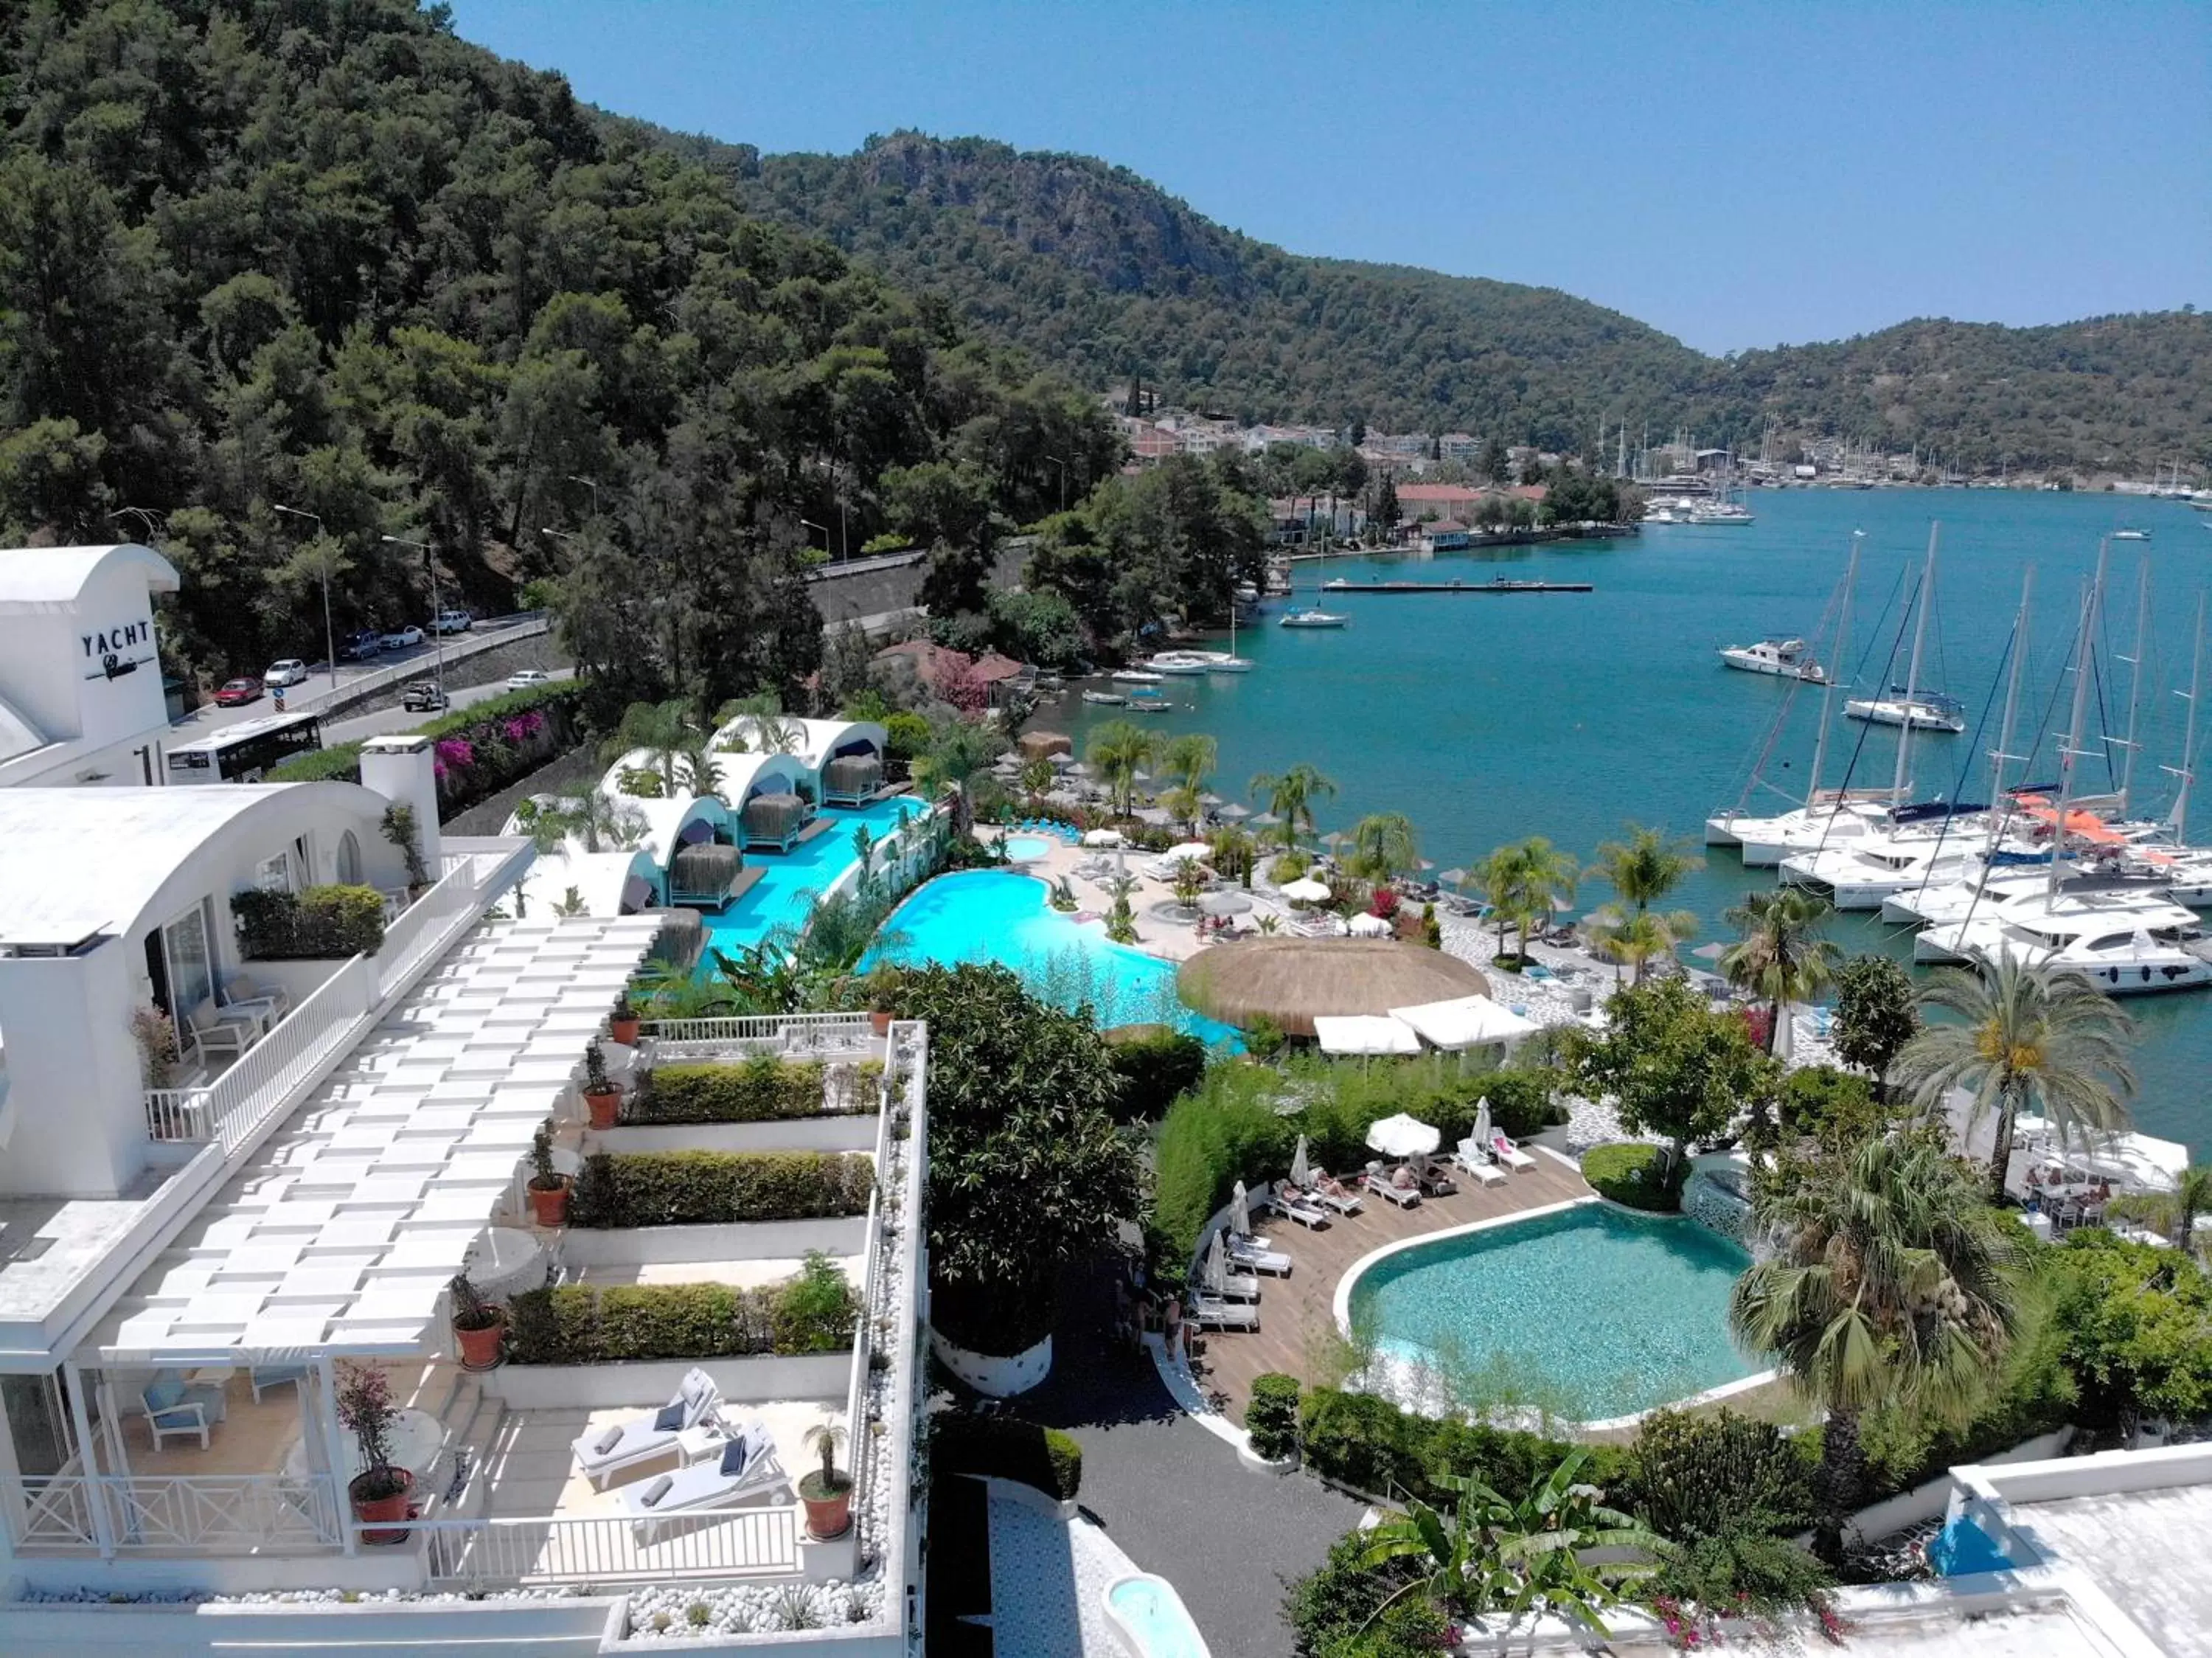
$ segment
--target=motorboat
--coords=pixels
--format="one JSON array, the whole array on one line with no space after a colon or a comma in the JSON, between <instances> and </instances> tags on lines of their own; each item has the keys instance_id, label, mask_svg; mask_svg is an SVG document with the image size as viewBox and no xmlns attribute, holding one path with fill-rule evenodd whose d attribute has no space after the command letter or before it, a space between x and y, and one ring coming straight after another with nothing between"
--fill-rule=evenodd
<instances>
[{"instance_id":1,"label":"motorboat","mask_svg":"<svg viewBox=\"0 0 2212 1658\"><path fill-rule=\"evenodd\" d=\"M1166 676L1163 674L1141 668L1126 668L1113 672L1109 677L1112 682L1126 684L1157 686L1164 683Z\"/></svg>"},{"instance_id":2,"label":"motorboat","mask_svg":"<svg viewBox=\"0 0 2212 1658\"><path fill-rule=\"evenodd\" d=\"M1303 629L1341 629L1348 624L1348 616L1316 608L1310 608L1286 613L1280 619L1280 625L1286 628Z\"/></svg>"},{"instance_id":3,"label":"motorboat","mask_svg":"<svg viewBox=\"0 0 2212 1658\"><path fill-rule=\"evenodd\" d=\"M1123 693L1085 688L1081 694L1084 703L1103 706L1121 706L1128 700Z\"/></svg>"},{"instance_id":4,"label":"motorboat","mask_svg":"<svg viewBox=\"0 0 2212 1658\"><path fill-rule=\"evenodd\" d=\"M1763 819L1740 816L1708 821L1708 844L1725 844L1713 839L1716 828L1724 823L1738 844L1742 862L1748 867L1773 867L1790 856L1832 846L1868 844L1875 838L1913 838L1938 836L1944 819L1973 823L1986 808L1979 804L1954 805L1938 801L1894 807L1885 791L1876 799L1855 797L1820 803Z\"/></svg>"},{"instance_id":5,"label":"motorboat","mask_svg":"<svg viewBox=\"0 0 2212 1658\"><path fill-rule=\"evenodd\" d=\"M2117 541L2146 542L2151 539L2151 532L2137 527L2122 527L2111 532L2111 539Z\"/></svg>"},{"instance_id":6,"label":"motorboat","mask_svg":"<svg viewBox=\"0 0 2212 1658\"><path fill-rule=\"evenodd\" d=\"M1797 638L1768 638L1749 646L1732 646L1720 649L1718 654L1725 666L1747 672L1794 679L1814 684L1826 684L1826 677L1824 667L1811 657L1806 641Z\"/></svg>"},{"instance_id":7,"label":"motorboat","mask_svg":"<svg viewBox=\"0 0 2212 1658\"><path fill-rule=\"evenodd\" d=\"M1982 857L1958 838L1941 839L1931 838L1916 843L1893 838L1873 840L1865 844L1827 847L1785 857L1781 865L1784 882L1824 891L1838 911L1878 910L1887 897L1936 882L1950 883L1980 874Z\"/></svg>"},{"instance_id":8,"label":"motorboat","mask_svg":"<svg viewBox=\"0 0 2212 1658\"><path fill-rule=\"evenodd\" d=\"M1893 686L1888 695L1878 698L1847 699L1845 705L1846 717L1872 723L1956 734L1964 732L1966 722L1964 705L1955 699L1938 693L1908 691Z\"/></svg>"},{"instance_id":9,"label":"motorboat","mask_svg":"<svg viewBox=\"0 0 2212 1658\"><path fill-rule=\"evenodd\" d=\"M2194 913L2179 905L2115 894L2062 894L2043 905L2017 906L2013 919L1976 920L1929 930L1916 939L1916 958L1925 960L1961 959L1991 963L2008 956L2030 967L2077 971L2108 996L2138 995L2212 985L2212 941L2204 938Z\"/></svg>"},{"instance_id":10,"label":"motorboat","mask_svg":"<svg viewBox=\"0 0 2212 1658\"><path fill-rule=\"evenodd\" d=\"M1748 508L1733 501L1720 501L1692 507L1686 521L1693 525L1708 526L1748 527L1755 521L1754 515Z\"/></svg>"},{"instance_id":11,"label":"motorboat","mask_svg":"<svg viewBox=\"0 0 2212 1658\"><path fill-rule=\"evenodd\" d=\"M1174 650L1157 653L1146 659L1144 665L1148 670L1159 676L1194 677L1202 675L1210 670L1215 653L1184 650Z\"/></svg>"},{"instance_id":12,"label":"motorboat","mask_svg":"<svg viewBox=\"0 0 2212 1658\"><path fill-rule=\"evenodd\" d=\"M1893 895L1884 902L1881 911L1884 919L1929 929L1947 929L1977 921L2000 921L2033 911L2051 896L2048 864L2040 869L1991 869L1985 877L1936 884ZM2061 900L2100 894L2155 904L2178 903L2167 891L2146 880L2061 870L2057 895ZM1921 960L1956 960L1954 956L1932 944Z\"/></svg>"}]
</instances>

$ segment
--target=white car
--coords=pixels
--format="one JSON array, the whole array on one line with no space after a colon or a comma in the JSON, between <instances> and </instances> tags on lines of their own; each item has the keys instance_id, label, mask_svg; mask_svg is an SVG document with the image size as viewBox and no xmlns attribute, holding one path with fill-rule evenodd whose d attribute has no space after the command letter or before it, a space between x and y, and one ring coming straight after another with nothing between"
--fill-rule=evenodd
<instances>
[{"instance_id":1,"label":"white car","mask_svg":"<svg viewBox=\"0 0 2212 1658\"><path fill-rule=\"evenodd\" d=\"M508 689L520 689L544 686L552 683L551 675L544 670L524 669L512 674L506 681Z\"/></svg>"},{"instance_id":2,"label":"white car","mask_svg":"<svg viewBox=\"0 0 2212 1658\"><path fill-rule=\"evenodd\" d=\"M439 612L433 624L435 631L441 634L449 634L471 631L473 626L472 613L464 609L453 609Z\"/></svg>"},{"instance_id":3,"label":"white car","mask_svg":"<svg viewBox=\"0 0 2212 1658\"><path fill-rule=\"evenodd\" d=\"M422 628L413 625L408 625L386 631L381 637L381 648L388 651L411 648L423 643L426 637Z\"/></svg>"},{"instance_id":4,"label":"white car","mask_svg":"<svg viewBox=\"0 0 2212 1658\"><path fill-rule=\"evenodd\" d=\"M272 690L303 683L308 679L308 668L301 659L283 659L272 664L263 676L264 686Z\"/></svg>"}]
</instances>

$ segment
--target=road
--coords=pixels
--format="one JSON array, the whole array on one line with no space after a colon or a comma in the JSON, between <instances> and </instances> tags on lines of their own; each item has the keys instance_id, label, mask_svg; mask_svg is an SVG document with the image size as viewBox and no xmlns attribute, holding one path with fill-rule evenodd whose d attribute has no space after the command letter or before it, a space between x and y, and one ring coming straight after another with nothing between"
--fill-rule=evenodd
<instances>
[{"instance_id":1,"label":"road","mask_svg":"<svg viewBox=\"0 0 2212 1658\"><path fill-rule=\"evenodd\" d=\"M356 717L325 723L324 736L326 746L360 740L374 735L414 729L438 715L395 707ZM451 710L460 710L504 693L507 688L504 677L485 685L453 688L448 692ZM556 681L571 678L573 668L550 669L550 677Z\"/></svg>"}]
</instances>

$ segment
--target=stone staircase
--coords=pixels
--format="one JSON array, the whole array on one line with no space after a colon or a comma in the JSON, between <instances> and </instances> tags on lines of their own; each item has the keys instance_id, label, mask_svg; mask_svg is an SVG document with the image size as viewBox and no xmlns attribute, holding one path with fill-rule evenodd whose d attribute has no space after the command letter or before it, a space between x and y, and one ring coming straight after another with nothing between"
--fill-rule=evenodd
<instances>
[{"instance_id":1,"label":"stone staircase","mask_svg":"<svg viewBox=\"0 0 2212 1658\"><path fill-rule=\"evenodd\" d=\"M485 1393L479 1377L456 1364L442 1363L424 1367L412 1394L402 1403L436 1417L445 1428L445 1447L421 1506L424 1519L464 1519L482 1514L486 1505L486 1486L483 1475L507 1412L501 1401Z\"/></svg>"}]
</instances>

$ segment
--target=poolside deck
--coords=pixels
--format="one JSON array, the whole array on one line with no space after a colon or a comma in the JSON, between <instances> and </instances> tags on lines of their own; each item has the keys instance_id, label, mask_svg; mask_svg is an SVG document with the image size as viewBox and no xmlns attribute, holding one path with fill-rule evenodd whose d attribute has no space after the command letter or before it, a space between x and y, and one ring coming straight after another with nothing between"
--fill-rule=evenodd
<instances>
[{"instance_id":1,"label":"poolside deck","mask_svg":"<svg viewBox=\"0 0 2212 1658\"><path fill-rule=\"evenodd\" d=\"M1337 1217L1325 1230L1311 1231L1278 1216L1258 1223L1269 1246L1292 1258L1289 1277L1262 1277L1260 1329L1254 1332L1206 1332L1200 1361L1205 1385L1227 1394L1230 1417L1240 1422L1254 1378L1264 1373L1282 1372L1310 1381L1314 1357L1334 1332L1333 1301L1339 1281L1360 1258L1376 1247L1483 1220L1502 1218L1589 1195L1589 1189L1574 1166L1540 1148L1529 1149L1537 1167L1513 1174L1505 1184L1482 1187L1465 1179L1458 1194L1425 1200L1409 1210L1370 1197L1359 1215Z\"/></svg>"}]
</instances>

